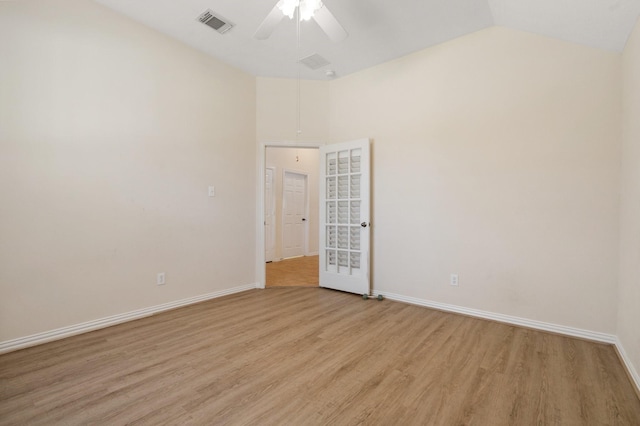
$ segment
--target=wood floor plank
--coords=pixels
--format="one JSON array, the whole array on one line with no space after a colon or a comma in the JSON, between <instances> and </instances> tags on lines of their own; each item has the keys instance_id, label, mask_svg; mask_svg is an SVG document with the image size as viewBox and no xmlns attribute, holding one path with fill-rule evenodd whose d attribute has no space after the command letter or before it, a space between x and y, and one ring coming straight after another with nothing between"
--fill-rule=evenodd
<instances>
[{"instance_id":1,"label":"wood floor plank","mask_svg":"<svg viewBox=\"0 0 640 426\"><path fill-rule=\"evenodd\" d=\"M640 425L640 402L612 346L388 301L363 300L359 296L317 288L280 287L235 294L104 329L0 356L0 425L71 425L94 424L123 425L287 424L384 425L583 425L587 424Z\"/></svg>"}]
</instances>

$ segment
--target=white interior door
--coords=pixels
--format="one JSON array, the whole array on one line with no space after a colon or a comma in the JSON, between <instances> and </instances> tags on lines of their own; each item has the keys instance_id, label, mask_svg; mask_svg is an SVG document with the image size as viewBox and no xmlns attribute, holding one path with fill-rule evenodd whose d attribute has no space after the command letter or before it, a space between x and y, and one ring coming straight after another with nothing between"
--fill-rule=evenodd
<instances>
[{"instance_id":1,"label":"white interior door","mask_svg":"<svg viewBox=\"0 0 640 426\"><path fill-rule=\"evenodd\" d=\"M285 171L283 178L283 234L282 257L285 258L304 256L305 246L306 210L307 176L304 174Z\"/></svg>"},{"instance_id":2,"label":"white interior door","mask_svg":"<svg viewBox=\"0 0 640 426\"><path fill-rule=\"evenodd\" d=\"M265 227L265 261L270 262L274 260L275 256L275 190L274 185L275 181L274 178L275 170L271 167L267 167L265 170L265 217L264 223Z\"/></svg>"},{"instance_id":3,"label":"white interior door","mask_svg":"<svg viewBox=\"0 0 640 426\"><path fill-rule=\"evenodd\" d=\"M369 294L369 251L370 229L369 216L370 200L369 139L363 139L350 142L329 145L320 147L320 273L319 278L320 286L360 294Z\"/></svg>"}]
</instances>

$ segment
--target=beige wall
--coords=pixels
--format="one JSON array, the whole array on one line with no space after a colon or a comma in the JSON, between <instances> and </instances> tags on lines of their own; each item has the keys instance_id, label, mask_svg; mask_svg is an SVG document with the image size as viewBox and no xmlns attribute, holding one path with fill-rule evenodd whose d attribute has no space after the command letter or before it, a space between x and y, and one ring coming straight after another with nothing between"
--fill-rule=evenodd
<instances>
[{"instance_id":1,"label":"beige wall","mask_svg":"<svg viewBox=\"0 0 640 426\"><path fill-rule=\"evenodd\" d=\"M254 272L256 151L255 146L255 79L89 1L0 2L0 324L1 341L255 282ZM167 284L160 287L155 284L157 272L165 272ZM207 185L216 185L216 197L207 198Z\"/></svg>"},{"instance_id":2,"label":"beige wall","mask_svg":"<svg viewBox=\"0 0 640 426\"><path fill-rule=\"evenodd\" d=\"M256 132L258 142L291 142L296 141L325 143L329 136L329 98L328 83L323 81L301 81L300 90L300 127L301 133L297 135L297 85L295 80L258 77L256 81L257 92L256 105Z\"/></svg>"},{"instance_id":3,"label":"beige wall","mask_svg":"<svg viewBox=\"0 0 640 426\"><path fill-rule=\"evenodd\" d=\"M636 380L640 380L640 229L640 22L637 22L634 30L628 41L623 54L623 131L621 187L620 242L620 278L618 324L618 336L635 368Z\"/></svg>"},{"instance_id":4,"label":"beige wall","mask_svg":"<svg viewBox=\"0 0 640 426\"><path fill-rule=\"evenodd\" d=\"M618 204L621 108L620 55L499 27L494 27L330 82L331 142L367 137L373 139L373 229L373 279L375 290L600 332L614 333L616 329L618 258ZM460 287L448 286L450 273L459 273Z\"/></svg>"},{"instance_id":5,"label":"beige wall","mask_svg":"<svg viewBox=\"0 0 640 426\"><path fill-rule=\"evenodd\" d=\"M319 196L318 191L319 181L318 183L319 166L318 149L313 149L267 147L266 152L266 166L275 168L275 206L276 210L275 231L275 260L280 260L282 256L282 217L283 203L282 194L284 170L308 174L308 189L309 206L307 214L308 240L308 248L306 255L318 255L319 208L318 203Z\"/></svg>"}]
</instances>

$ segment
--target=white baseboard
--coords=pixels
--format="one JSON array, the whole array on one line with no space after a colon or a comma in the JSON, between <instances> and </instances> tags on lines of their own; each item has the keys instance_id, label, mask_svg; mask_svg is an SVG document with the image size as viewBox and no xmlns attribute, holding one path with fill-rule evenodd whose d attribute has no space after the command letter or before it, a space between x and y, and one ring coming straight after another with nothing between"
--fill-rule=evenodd
<instances>
[{"instance_id":1,"label":"white baseboard","mask_svg":"<svg viewBox=\"0 0 640 426\"><path fill-rule=\"evenodd\" d=\"M115 315L70 326L60 328L28 336L0 342L0 354L5 353L32 346L107 327L121 323L142 318L165 311L232 294L258 288L257 282L249 285L240 286L214 292L181 300L170 302L155 306Z\"/></svg>"},{"instance_id":2,"label":"white baseboard","mask_svg":"<svg viewBox=\"0 0 640 426\"><path fill-rule=\"evenodd\" d=\"M640 376L626 353L622 344L617 336L533 320L452 305L385 292L379 292L373 291L374 296L381 295L389 299L449 312L457 313L540 330L552 332L614 345L632 380L638 393L640 394ZM5 353L83 333L138 319L169 310L220 297L253 289L259 288L257 283L240 286L142 309L99 319L11 340L0 342L0 354Z\"/></svg>"},{"instance_id":3,"label":"white baseboard","mask_svg":"<svg viewBox=\"0 0 640 426\"><path fill-rule=\"evenodd\" d=\"M616 335L597 332L532 320L463 307L426 300L385 292L374 292L375 297L380 294L389 299L449 312L457 313L484 319L492 320L509 324L556 333L614 345L621 360L628 373L635 388L636 392L640 398L640 376L626 353L622 344Z\"/></svg>"},{"instance_id":4,"label":"white baseboard","mask_svg":"<svg viewBox=\"0 0 640 426\"><path fill-rule=\"evenodd\" d=\"M617 336L609 334L580 329L512 316L474 309L416 298L385 292L375 292L376 297L379 293L389 299L449 312L457 313L484 319L487 319L509 324L571 336L595 341L605 343L616 344L617 340Z\"/></svg>"},{"instance_id":5,"label":"white baseboard","mask_svg":"<svg viewBox=\"0 0 640 426\"><path fill-rule=\"evenodd\" d=\"M615 347L618 353L618 354L627 370L628 373L631 378L633 383L635 384L636 392L640 398L640 376L626 353L622 344L618 338L616 338Z\"/></svg>"}]
</instances>

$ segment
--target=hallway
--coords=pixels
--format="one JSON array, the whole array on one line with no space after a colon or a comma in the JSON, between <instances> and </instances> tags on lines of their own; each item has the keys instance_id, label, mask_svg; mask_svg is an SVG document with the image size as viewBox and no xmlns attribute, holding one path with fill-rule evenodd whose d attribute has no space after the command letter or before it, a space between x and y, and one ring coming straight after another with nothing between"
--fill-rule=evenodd
<instances>
[{"instance_id":1,"label":"hallway","mask_svg":"<svg viewBox=\"0 0 640 426\"><path fill-rule=\"evenodd\" d=\"M279 262L271 262L266 264L266 287L289 287L293 286L304 287L318 287L319 283L319 256L306 256L283 260Z\"/></svg>"}]
</instances>

